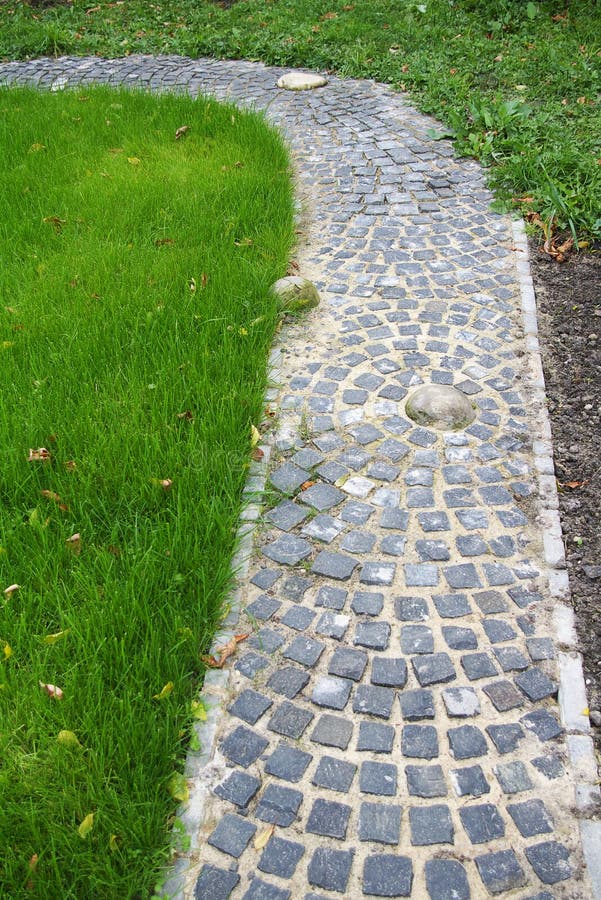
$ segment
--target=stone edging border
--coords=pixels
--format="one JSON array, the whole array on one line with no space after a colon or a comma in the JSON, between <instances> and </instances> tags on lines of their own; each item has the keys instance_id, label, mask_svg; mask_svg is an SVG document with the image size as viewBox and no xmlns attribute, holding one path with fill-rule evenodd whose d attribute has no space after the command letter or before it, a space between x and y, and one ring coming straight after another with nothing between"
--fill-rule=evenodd
<instances>
[{"instance_id":1,"label":"stone edging border","mask_svg":"<svg viewBox=\"0 0 601 900\"><path fill-rule=\"evenodd\" d=\"M575 804L580 816L580 835L589 876L593 890L592 900L601 900L601 822L585 817L601 800L597 764L587 711L587 695L581 655L576 649L578 644L573 608L569 605L570 589L565 557L554 468L551 426L547 409L544 376L540 349L535 292L529 264L529 250L523 219L512 222L516 272L520 287L525 344L527 352L534 423L539 430L533 442L534 460L538 485L544 557L548 567L547 573L549 594L555 603L553 615L558 651L560 717L567 734L566 742L571 765L575 778Z\"/></svg>"}]
</instances>

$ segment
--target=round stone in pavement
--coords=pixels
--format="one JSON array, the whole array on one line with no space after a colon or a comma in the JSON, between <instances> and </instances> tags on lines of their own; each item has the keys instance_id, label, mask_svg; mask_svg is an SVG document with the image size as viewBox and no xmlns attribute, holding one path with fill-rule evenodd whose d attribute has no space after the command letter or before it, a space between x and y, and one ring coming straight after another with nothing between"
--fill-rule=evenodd
<instances>
[{"instance_id":1,"label":"round stone in pavement","mask_svg":"<svg viewBox=\"0 0 601 900\"><path fill-rule=\"evenodd\" d=\"M426 384L421 386L409 396L406 402L405 409L408 416L419 424L440 429L451 430L462 429L468 426L475 418L475 410L466 396L454 387L448 385L432 384Z\"/></svg>"},{"instance_id":2,"label":"round stone in pavement","mask_svg":"<svg viewBox=\"0 0 601 900\"><path fill-rule=\"evenodd\" d=\"M327 84L327 79L323 76L311 73L304 73L293 71L282 76L278 79L277 86L282 89L297 91L313 89L323 86Z\"/></svg>"}]
</instances>

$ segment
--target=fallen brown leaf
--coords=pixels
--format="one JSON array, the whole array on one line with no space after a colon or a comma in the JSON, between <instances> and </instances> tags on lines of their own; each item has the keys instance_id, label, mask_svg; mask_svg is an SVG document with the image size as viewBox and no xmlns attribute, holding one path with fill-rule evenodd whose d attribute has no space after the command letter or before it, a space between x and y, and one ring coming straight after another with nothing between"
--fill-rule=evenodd
<instances>
[{"instance_id":1,"label":"fallen brown leaf","mask_svg":"<svg viewBox=\"0 0 601 900\"><path fill-rule=\"evenodd\" d=\"M264 451L259 447L255 447L252 451L251 456L254 461L259 461L263 459L264 457Z\"/></svg>"},{"instance_id":2,"label":"fallen brown leaf","mask_svg":"<svg viewBox=\"0 0 601 900\"><path fill-rule=\"evenodd\" d=\"M576 480L564 482L558 481L558 486L563 489L566 488L573 490L584 486L588 483L588 479L580 481Z\"/></svg>"},{"instance_id":3,"label":"fallen brown leaf","mask_svg":"<svg viewBox=\"0 0 601 900\"><path fill-rule=\"evenodd\" d=\"M64 512L68 511L68 507L62 500L59 494L53 491L45 489L40 491L41 496L56 503L59 507L60 510Z\"/></svg>"},{"instance_id":4,"label":"fallen brown leaf","mask_svg":"<svg viewBox=\"0 0 601 900\"><path fill-rule=\"evenodd\" d=\"M175 140L178 140L188 132L190 128L190 126L184 125L176 129L175 136Z\"/></svg>"},{"instance_id":5,"label":"fallen brown leaf","mask_svg":"<svg viewBox=\"0 0 601 900\"><path fill-rule=\"evenodd\" d=\"M251 633L245 633L243 634L235 635L224 645L216 649L216 655L205 656L201 659L209 668L222 668L228 658L236 652L237 644L247 639Z\"/></svg>"},{"instance_id":6,"label":"fallen brown leaf","mask_svg":"<svg viewBox=\"0 0 601 900\"><path fill-rule=\"evenodd\" d=\"M20 589L20 585L19 585L15 583L6 588L3 592L6 597L8 598L15 592Z\"/></svg>"},{"instance_id":7,"label":"fallen brown leaf","mask_svg":"<svg viewBox=\"0 0 601 900\"><path fill-rule=\"evenodd\" d=\"M177 414L176 417L179 419L188 421L192 421L194 420L194 416L191 410L188 409L183 412Z\"/></svg>"},{"instance_id":8,"label":"fallen brown leaf","mask_svg":"<svg viewBox=\"0 0 601 900\"><path fill-rule=\"evenodd\" d=\"M64 694L61 688L55 685L48 683L44 683L39 680L39 685L41 689L45 691L52 699L59 700L63 700Z\"/></svg>"},{"instance_id":9,"label":"fallen brown leaf","mask_svg":"<svg viewBox=\"0 0 601 900\"><path fill-rule=\"evenodd\" d=\"M51 458L51 454L45 447L41 447L37 449L29 449L29 454L28 461L49 461Z\"/></svg>"},{"instance_id":10,"label":"fallen brown leaf","mask_svg":"<svg viewBox=\"0 0 601 900\"><path fill-rule=\"evenodd\" d=\"M317 482L310 480L309 480L301 484L301 491L304 491L316 484Z\"/></svg>"}]
</instances>

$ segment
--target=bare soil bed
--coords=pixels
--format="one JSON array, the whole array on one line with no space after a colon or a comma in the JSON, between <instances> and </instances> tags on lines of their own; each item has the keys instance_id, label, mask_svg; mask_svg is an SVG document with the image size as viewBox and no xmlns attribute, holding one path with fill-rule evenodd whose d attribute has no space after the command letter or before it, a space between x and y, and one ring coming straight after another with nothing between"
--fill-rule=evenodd
<instances>
[{"instance_id":1,"label":"bare soil bed","mask_svg":"<svg viewBox=\"0 0 601 900\"><path fill-rule=\"evenodd\" d=\"M595 727L597 749L601 750L601 384L601 250L573 255L560 265L531 243L531 264L536 294L546 387L554 444L555 469L559 492L560 511L572 597L583 656L591 719Z\"/></svg>"}]
</instances>

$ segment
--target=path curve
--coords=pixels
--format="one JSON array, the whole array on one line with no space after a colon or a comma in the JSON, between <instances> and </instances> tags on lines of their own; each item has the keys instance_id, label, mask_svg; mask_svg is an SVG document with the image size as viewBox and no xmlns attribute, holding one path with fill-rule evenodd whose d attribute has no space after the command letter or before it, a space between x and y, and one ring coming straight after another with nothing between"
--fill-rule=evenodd
<instances>
[{"instance_id":1,"label":"path curve","mask_svg":"<svg viewBox=\"0 0 601 900\"><path fill-rule=\"evenodd\" d=\"M250 501L241 530L240 573L232 614L216 644L250 624L253 632L228 672L209 672L204 690L210 720L199 730L204 750L187 758L192 798L182 814L192 840L162 892L202 900L270 900L373 897L456 898L503 896L535 899L600 897L601 826L590 817L600 794L571 612L563 602L568 592L526 244L521 225L489 212L491 196L476 162L455 159L451 143L432 139L438 125L383 84L335 79L316 91L288 92L275 86L283 71L248 62L132 57L115 60L71 58L0 64L0 83L31 83L51 89L95 83L203 93L264 110L289 142L298 177L302 244L297 255L300 273L316 281L324 301L306 320L283 330L271 357L274 385L267 398L278 417L248 486L250 500L269 478L270 502L263 512ZM405 414L405 399L420 383L453 384L473 402L478 416L467 429L447 433L414 424ZM264 849L254 848L271 823L276 829Z\"/></svg>"}]
</instances>

